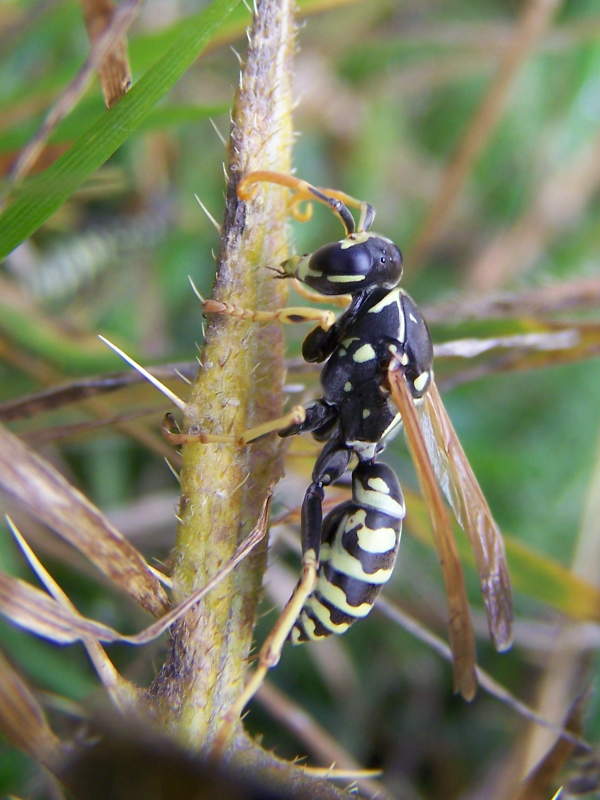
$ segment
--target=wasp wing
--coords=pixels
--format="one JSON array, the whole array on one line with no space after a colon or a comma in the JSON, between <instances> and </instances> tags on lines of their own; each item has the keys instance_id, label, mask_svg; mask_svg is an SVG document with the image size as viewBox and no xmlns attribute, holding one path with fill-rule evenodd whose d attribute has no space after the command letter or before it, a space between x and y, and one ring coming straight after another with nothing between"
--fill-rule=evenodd
<instances>
[{"instance_id":1,"label":"wasp wing","mask_svg":"<svg viewBox=\"0 0 600 800\"><path fill-rule=\"evenodd\" d=\"M402 417L407 441L422 491L427 503L433 527L435 542L441 565L449 605L449 641L453 656L454 688L468 700L473 698L477 689L475 641L466 594L463 573L453 533L452 523L440 493L428 453L427 444L421 428L411 393L405 378L404 371L398 361L393 360L388 371L388 378L392 397Z\"/></svg>"},{"instance_id":2,"label":"wasp wing","mask_svg":"<svg viewBox=\"0 0 600 800\"><path fill-rule=\"evenodd\" d=\"M487 615L490 634L496 648L501 651L510 647L512 640L512 608L511 589L504 544L501 534L446 410L436 385L432 382L422 404L420 417L428 453L439 483L459 523L467 535L474 553Z\"/></svg>"}]
</instances>

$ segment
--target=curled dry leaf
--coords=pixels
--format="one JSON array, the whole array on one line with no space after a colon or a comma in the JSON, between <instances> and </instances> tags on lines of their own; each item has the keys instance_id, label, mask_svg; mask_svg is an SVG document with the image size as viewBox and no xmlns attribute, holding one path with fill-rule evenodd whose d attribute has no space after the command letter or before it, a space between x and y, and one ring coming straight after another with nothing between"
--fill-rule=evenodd
<instances>
[{"instance_id":1,"label":"curled dry leaf","mask_svg":"<svg viewBox=\"0 0 600 800\"><path fill-rule=\"evenodd\" d=\"M60 644L68 644L90 637L106 642L113 642L122 639L121 635L113 629L98 622L82 617L42 591L15 577L0 573L0 612L17 625Z\"/></svg>"},{"instance_id":2,"label":"curled dry leaf","mask_svg":"<svg viewBox=\"0 0 600 800\"><path fill-rule=\"evenodd\" d=\"M52 597L22 580L0 572L0 612L12 622L32 632L61 644L66 644L78 641L97 640L107 643L120 642L136 645L142 645L155 640L202 598L218 585L254 548L266 536L272 493L270 489L255 526L238 547L233 555L212 577L204 586L198 589L154 623L135 635L124 635L109 626L82 616L73 608L56 584L53 592L59 599ZM41 576L37 558L31 553L27 556L38 574L51 589L54 582L46 571Z\"/></svg>"},{"instance_id":3,"label":"curled dry leaf","mask_svg":"<svg viewBox=\"0 0 600 800\"><path fill-rule=\"evenodd\" d=\"M91 560L110 579L144 608L155 615L161 614L167 606L167 597L156 577L152 574L142 555L109 522L96 507L76 489L50 464L23 444L16 436L0 427L0 485L41 521L46 524Z\"/></svg>"}]
</instances>

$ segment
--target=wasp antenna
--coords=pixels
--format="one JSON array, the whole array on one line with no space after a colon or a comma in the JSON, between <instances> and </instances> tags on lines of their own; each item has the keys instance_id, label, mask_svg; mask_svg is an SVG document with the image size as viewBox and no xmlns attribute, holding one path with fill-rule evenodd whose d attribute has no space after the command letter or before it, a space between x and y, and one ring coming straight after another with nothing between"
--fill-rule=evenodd
<instances>
[{"instance_id":1,"label":"wasp antenna","mask_svg":"<svg viewBox=\"0 0 600 800\"><path fill-rule=\"evenodd\" d=\"M180 398L165 385L141 365L108 339L102 335L98 335L98 338L126 362L135 369L150 383L169 399L175 405L181 410L184 410L186 406L185 402Z\"/></svg>"},{"instance_id":2,"label":"wasp antenna","mask_svg":"<svg viewBox=\"0 0 600 800\"><path fill-rule=\"evenodd\" d=\"M188 280L194 293L201 303L205 303L206 301L205 299L195 284L192 277L188 274Z\"/></svg>"},{"instance_id":3,"label":"wasp antenna","mask_svg":"<svg viewBox=\"0 0 600 800\"><path fill-rule=\"evenodd\" d=\"M198 204L203 211L206 216L213 225L219 234L221 233L221 227L219 224L204 204L197 194L194 194L195 199Z\"/></svg>"}]
</instances>

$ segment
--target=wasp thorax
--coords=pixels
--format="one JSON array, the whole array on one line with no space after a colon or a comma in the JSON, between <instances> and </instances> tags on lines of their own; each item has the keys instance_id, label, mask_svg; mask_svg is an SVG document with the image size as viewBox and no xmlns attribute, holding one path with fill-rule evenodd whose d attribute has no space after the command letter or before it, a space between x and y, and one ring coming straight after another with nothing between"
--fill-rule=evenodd
<instances>
[{"instance_id":1,"label":"wasp thorax","mask_svg":"<svg viewBox=\"0 0 600 800\"><path fill-rule=\"evenodd\" d=\"M391 288L399 282L402 272L402 257L399 249L392 241L376 234L366 232L358 234L352 234L340 241L321 247L309 257L305 257L298 265L297 277L310 286L323 294L341 294L361 292L372 285Z\"/></svg>"}]
</instances>

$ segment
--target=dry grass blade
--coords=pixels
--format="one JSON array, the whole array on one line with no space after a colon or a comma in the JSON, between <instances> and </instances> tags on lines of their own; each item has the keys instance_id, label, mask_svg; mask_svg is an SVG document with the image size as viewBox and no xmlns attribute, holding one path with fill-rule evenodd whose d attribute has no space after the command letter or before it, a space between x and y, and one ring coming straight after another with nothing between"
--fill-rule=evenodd
<instances>
[{"instance_id":1,"label":"dry grass blade","mask_svg":"<svg viewBox=\"0 0 600 800\"><path fill-rule=\"evenodd\" d=\"M545 800L556 787L559 780L559 776L565 764L574 751L575 747L574 743L563 738L559 738L536 766L527 776L514 796L514 800ZM565 729L576 735L581 734L583 727L583 719L589 699L588 693L584 693L575 700L569 712L565 724Z\"/></svg>"},{"instance_id":2,"label":"dry grass blade","mask_svg":"<svg viewBox=\"0 0 600 800\"><path fill-rule=\"evenodd\" d=\"M52 442L85 435L104 427L113 427L149 416L156 415L157 419L165 413L166 408L140 408L132 411L90 421L43 428L23 434L23 441L39 446Z\"/></svg>"},{"instance_id":3,"label":"dry grass blade","mask_svg":"<svg viewBox=\"0 0 600 800\"><path fill-rule=\"evenodd\" d=\"M92 637L84 637L83 642L100 679L118 708L123 710L130 708L137 691L126 681L122 678L96 639ZM68 611L78 616L77 611L66 594L44 567L11 519L7 516L7 521L16 540L31 567L51 596Z\"/></svg>"},{"instance_id":4,"label":"dry grass blade","mask_svg":"<svg viewBox=\"0 0 600 800\"><path fill-rule=\"evenodd\" d=\"M124 0L112 17L110 24L96 40L85 63L79 72L61 94L47 115L38 132L22 151L12 170L12 181L17 182L29 173L42 151L47 140L60 121L64 118L80 99L86 89L94 71L98 68L112 48L115 41L122 37L135 18L141 0Z\"/></svg>"},{"instance_id":5,"label":"dry grass blade","mask_svg":"<svg viewBox=\"0 0 600 800\"><path fill-rule=\"evenodd\" d=\"M560 283L553 283L518 292L506 292L469 296L458 296L446 301L425 307L424 314L429 323L456 323L457 319L481 319L526 316L536 317L549 314L593 308L600 306L600 279L596 277L583 277Z\"/></svg>"},{"instance_id":6,"label":"dry grass blade","mask_svg":"<svg viewBox=\"0 0 600 800\"><path fill-rule=\"evenodd\" d=\"M50 527L88 557L117 586L128 594L147 610L158 616L167 606L167 598L160 584L150 571L143 557L108 521L99 510L65 479L54 467L28 448L15 435L0 427L0 484L8 494L12 495L35 516Z\"/></svg>"},{"instance_id":7,"label":"dry grass blade","mask_svg":"<svg viewBox=\"0 0 600 800\"><path fill-rule=\"evenodd\" d=\"M474 553L479 574L482 593L486 609L491 636L497 649L506 650L512 642L512 613L511 590L504 544L502 536L449 418L445 411L435 383L433 383L425 397L425 404L429 412L428 417L434 429L436 445L444 447L441 455L449 464L458 465L461 471L460 480L441 485L448 486L448 499L461 526L467 535ZM439 449L435 455L440 457Z\"/></svg>"},{"instance_id":8,"label":"dry grass blade","mask_svg":"<svg viewBox=\"0 0 600 800\"><path fill-rule=\"evenodd\" d=\"M434 346L434 358L449 357L474 358L493 349L523 350L527 351L534 350L551 351L570 348L579 343L579 336L576 330L568 329L557 331L551 331L547 333L533 333L485 338L465 338L442 343Z\"/></svg>"},{"instance_id":9,"label":"dry grass blade","mask_svg":"<svg viewBox=\"0 0 600 800\"><path fill-rule=\"evenodd\" d=\"M47 764L52 762L60 755L61 745L59 739L51 729L41 707L24 681L0 651L0 728L2 732L11 743L42 763Z\"/></svg>"},{"instance_id":10,"label":"dry grass blade","mask_svg":"<svg viewBox=\"0 0 600 800\"><path fill-rule=\"evenodd\" d=\"M540 333L535 335L542 337L539 341L545 342L545 346L539 348L523 347L513 348L504 353L483 361L444 379L443 384L445 389L470 381L476 380L486 375L507 372L527 371L577 362L597 356L600 352L600 323L562 323L542 322L539 325ZM527 319L527 324L531 327L535 322ZM545 333L540 332L545 329Z\"/></svg>"},{"instance_id":11,"label":"dry grass blade","mask_svg":"<svg viewBox=\"0 0 600 800\"><path fill-rule=\"evenodd\" d=\"M423 495L427 502L433 528L436 547L442 570L449 605L449 638L453 656L454 688L468 700L474 697L477 685L475 670L475 641L465 589L464 576L454 538L450 519L437 486L410 392L403 371L392 362L388 374L392 396L402 416L407 441Z\"/></svg>"},{"instance_id":12,"label":"dry grass blade","mask_svg":"<svg viewBox=\"0 0 600 800\"><path fill-rule=\"evenodd\" d=\"M78 379L28 395L19 397L0 404L0 420L7 421L29 417L103 394L113 392L146 380L139 372L127 371L110 373L89 378ZM153 367L148 370L153 376L159 379L168 380L177 375L192 378L199 368L196 362L176 362L171 364Z\"/></svg>"},{"instance_id":13,"label":"dry grass blade","mask_svg":"<svg viewBox=\"0 0 600 800\"><path fill-rule=\"evenodd\" d=\"M98 72L106 105L109 109L129 88L131 84L131 71L129 65L127 51L127 44L125 36L114 36L114 43L98 66ZM81 0L83 8L86 27L91 43L95 44L109 26L115 12L115 6L111 0Z\"/></svg>"},{"instance_id":14,"label":"dry grass blade","mask_svg":"<svg viewBox=\"0 0 600 800\"><path fill-rule=\"evenodd\" d=\"M268 682L264 682L258 691L257 699L274 718L279 720L286 728L298 737L315 757L324 762L335 763L339 770L347 770L357 773L360 768L355 759L329 734L312 718L306 710L294 702L277 688ZM373 780L361 779L357 782L366 797L382 800L389 800L390 796L381 784Z\"/></svg>"}]
</instances>

